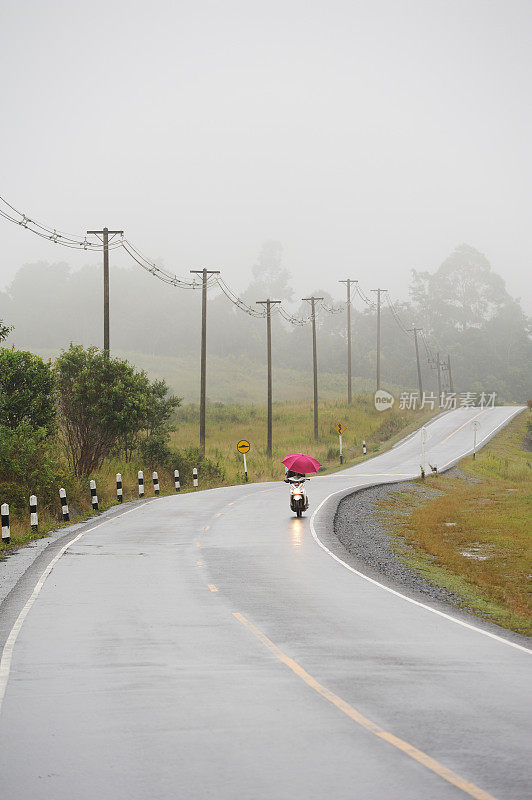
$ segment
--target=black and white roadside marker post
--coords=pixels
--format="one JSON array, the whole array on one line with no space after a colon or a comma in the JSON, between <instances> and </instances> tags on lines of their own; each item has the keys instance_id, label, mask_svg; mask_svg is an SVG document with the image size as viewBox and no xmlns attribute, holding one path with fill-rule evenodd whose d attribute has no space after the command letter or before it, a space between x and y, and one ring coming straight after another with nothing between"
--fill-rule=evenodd
<instances>
[{"instance_id":1,"label":"black and white roadside marker post","mask_svg":"<svg viewBox=\"0 0 532 800\"><path fill-rule=\"evenodd\" d=\"M159 495L160 491L159 483L158 474L155 470L152 474L152 477L154 492L155 495Z\"/></svg>"},{"instance_id":2,"label":"black and white roadside marker post","mask_svg":"<svg viewBox=\"0 0 532 800\"><path fill-rule=\"evenodd\" d=\"M1 504L1 530L2 544L10 544L10 529L9 506L7 503Z\"/></svg>"},{"instance_id":3,"label":"black and white roadside marker post","mask_svg":"<svg viewBox=\"0 0 532 800\"><path fill-rule=\"evenodd\" d=\"M142 498L144 495L144 478L143 471L139 470L138 473L138 488L139 498Z\"/></svg>"},{"instance_id":4,"label":"black and white roadside marker post","mask_svg":"<svg viewBox=\"0 0 532 800\"><path fill-rule=\"evenodd\" d=\"M198 486L198 472L197 468L193 468L193 484L194 488L197 488Z\"/></svg>"},{"instance_id":5,"label":"black and white roadside marker post","mask_svg":"<svg viewBox=\"0 0 532 800\"><path fill-rule=\"evenodd\" d=\"M245 440L240 440L237 445L237 449L243 456L244 474L245 478L245 482L248 482L248 478L247 465L246 455L250 449L250 445L249 441Z\"/></svg>"},{"instance_id":6,"label":"black and white roadside marker post","mask_svg":"<svg viewBox=\"0 0 532 800\"><path fill-rule=\"evenodd\" d=\"M363 440L362 444L363 454L366 455L367 453L367 449L365 440Z\"/></svg>"},{"instance_id":7,"label":"black and white roadside marker post","mask_svg":"<svg viewBox=\"0 0 532 800\"><path fill-rule=\"evenodd\" d=\"M30 507L30 524L32 532L38 532L38 521L37 498L35 495L31 495L29 503Z\"/></svg>"},{"instance_id":8,"label":"black and white roadside marker post","mask_svg":"<svg viewBox=\"0 0 532 800\"><path fill-rule=\"evenodd\" d=\"M123 500L123 494L122 477L121 473L117 473L116 476L116 486L117 502L122 504Z\"/></svg>"},{"instance_id":9,"label":"black and white roadside marker post","mask_svg":"<svg viewBox=\"0 0 532 800\"><path fill-rule=\"evenodd\" d=\"M70 520L68 503L67 500L66 490L61 486L59 493L62 510L63 522L67 522Z\"/></svg>"},{"instance_id":10,"label":"black and white roadside marker post","mask_svg":"<svg viewBox=\"0 0 532 800\"><path fill-rule=\"evenodd\" d=\"M91 503L93 511L97 511L99 506L98 505L98 500L96 488L96 484L95 480L91 480L90 483Z\"/></svg>"},{"instance_id":11,"label":"black and white roadside marker post","mask_svg":"<svg viewBox=\"0 0 532 800\"><path fill-rule=\"evenodd\" d=\"M180 479L179 470L175 469L177 470L174 470L174 477L175 491L178 492L180 491Z\"/></svg>"}]
</instances>

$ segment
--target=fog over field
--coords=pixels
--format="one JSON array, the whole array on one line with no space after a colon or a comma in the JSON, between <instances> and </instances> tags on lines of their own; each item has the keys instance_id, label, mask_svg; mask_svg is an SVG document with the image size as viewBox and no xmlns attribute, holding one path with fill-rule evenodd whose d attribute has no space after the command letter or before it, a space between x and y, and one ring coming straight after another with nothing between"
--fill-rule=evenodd
<instances>
[{"instance_id":1,"label":"fog over field","mask_svg":"<svg viewBox=\"0 0 532 800\"><path fill-rule=\"evenodd\" d=\"M141 251L177 273L204 266L219 268L230 285L246 289L263 242L273 239L283 245L283 264L291 273L295 300L318 286L343 299L339 278L360 278L366 289L385 286L399 299L407 297L411 269L434 271L464 241L485 255L513 297L521 297L526 310L532 310L529 275L532 253L530 140L532 134L530 97L532 6L527 0L474 0L278 1L223 0L128 2L124 0L79 0L75 3L4 0L0 14L1 148L0 194L33 218L75 234L102 227L122 228ZM101 256L61 248L1 219L0 288L9 284L24 263L67 261L74 269L93 264L95 282L101 283ZM126 252L111 254L111 268L134 267Z\"/></svg>"}]
</instances>

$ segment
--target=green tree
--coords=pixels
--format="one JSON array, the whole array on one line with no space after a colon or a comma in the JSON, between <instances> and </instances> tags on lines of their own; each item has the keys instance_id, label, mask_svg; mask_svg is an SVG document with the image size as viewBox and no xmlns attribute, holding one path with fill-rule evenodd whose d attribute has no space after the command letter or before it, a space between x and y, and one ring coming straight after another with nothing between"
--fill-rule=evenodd
<instances>
[{"instance_id":1,"label":"green tree","mask_svg":"<svg viewBox=\"0 0 532 800\"><path fill-rule=\"evenodd\" d=\"M37 495L39 502L45 505L57 499L57 484L59 477L57 460L53 440L48 434L46 428L40 427L36 428L27 421L22 421L13 427L0 425L0 497L8 500L10 506L20 511L28 508L29 496L33 493Z\"/></svg>"},{"instance_id":2,"label":"green tree","mask_svg":"<svg viewBox=\"0 0 532 800\"><path fill-rule=\"evenodd\" d=\"M440 330L456 330L463 331L473 327L478 327L495 316L511 299L506 291L503 279L492 270L487 258L473 247L464 244L457 247L454 251L441 265L435 273L413 271L413 281L410 291L413 300L421 313L430 310L432 326Z\"/></svg>"},{"instance_id":3,"label":"green tree","mask_svg":"<svg viewBox=\"0 0 532 800\"><path fill-rule=\"evenodd\" d=\"M54 429L56 414L54 398L54 379L50 363L46 363L39 357L27 351L0 348L0 419L4 425L14 429L23 421L37 428L44 428L49 435Z\"/></svg>"},{"instance_id":4,"label":"green tree","mask_svg":"<svg viewBox=\"0 0 532 800\"><path fill-rule=\"evenodd\" d=\"M3 320L0 320L0 342L4 341L12 330L12 327L8 326L6 326L3 322Z\"/></svg>"},{"instance_id":5,"label":"green tree","mask_svg":"<svg viewBox=\"0 0 532 800\"><path fill-rule=\"evenodd\" d=\"M64 442L71 467L76 475L87 475L101 467L105 458L122 442L129 441L155 424L153 416L164 400L175 406L179 401L175 398L166 398L167 386L160 380L155 388L143 371L138 372L126 360L109 358L95 347L87 348L71 345L68 351L63 351L56 361L54 369L57 383L57 399L60 418L60 434Z\"/></svg>"}]
</instances>

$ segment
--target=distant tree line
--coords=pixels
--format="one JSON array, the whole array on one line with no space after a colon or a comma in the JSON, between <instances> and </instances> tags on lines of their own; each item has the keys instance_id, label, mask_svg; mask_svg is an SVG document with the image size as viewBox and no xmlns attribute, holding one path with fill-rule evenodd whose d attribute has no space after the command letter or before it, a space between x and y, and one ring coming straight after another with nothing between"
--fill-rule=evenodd
<instances>
[{"instance_id":1,"label":"distant tree line","mask_svg":"<svg viewBox=\"0 0 532 800\"><path fill-rule=\"evenodd\" d=\"M455 388L459 391L496 391L503 400L524 401L532 394L530 368L532 360L531 323L518 302L509 295L500 276L493 272L487 259L473 248L462 244L434 273L414 271L407 300L395 304L406 327L415 322L423 327L432 351L451 356ZM19 347L58 350L73 342L87 346L101 343L102 329L101 265L88 266L73 273L66 263L23 265L9 287L0 294L0 318L15 328L9 338ZM111 272L111 346L127 353L199 357L200 292L174 289L140 270L113 268ZM232 306L225 296L210 292L208 352L220 356L242 356L263 364L265 357L265 324ZM399 329L390 309L384 304L382 315L382 373L384 381L415 390L417 381L413 340ZM251 305L268 297L290 302L294 297L288 270L282 266L282 251L279 243L267 242L250 272L250 282L242 297ZM353 310L353 375L373 379L376 355L376 312L356 299ZM293 327L276 317L273 326L274 359L290 369L312 369L309 327ZM330 372L344 373L346 356L345 314L320 314L318 321L319 362ZM435 388L435 376L422 346L424 378L429 388ZM307 292L323 296L330 305L334 302L330 295L317 287ZM308 316L308 305L302 303L298 313ZM371 282L360 274L361 286L366 287Z\"/></svg>"}]
</instances>

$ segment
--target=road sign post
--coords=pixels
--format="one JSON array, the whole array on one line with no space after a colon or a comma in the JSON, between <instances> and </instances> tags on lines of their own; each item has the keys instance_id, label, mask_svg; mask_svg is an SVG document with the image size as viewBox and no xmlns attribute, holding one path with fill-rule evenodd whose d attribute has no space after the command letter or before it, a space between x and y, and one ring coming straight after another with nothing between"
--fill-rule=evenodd
<instances>
[{"instance_id":1,"label":"road sign post","mask_svg":"<svg viewBox=\"0 0 532 800\"><path fill-rule=\"evenodd\" d=\"M477 459L476 458L477 433L480 427L480 422L477 420L473 420L471 424L472 424L473 430L473 460Z\"/></svg>"},{"instance_id":2,"label":"road sign post","mask_svg":"<svg viewBox=\"0 0 532 800\"><path fill-rule=\"evenodd\" d=\"M342 422L338 422L334 428L339 437L339 444L340 464L343 464L343 449L342 436L346 429L346 426Z\"/></svg>"},{"instance_id":3,"label":"road sign post","mask_svg":"<svg viewBox=\"0 0 532 800\"><path fill-rule=\"evenodd\" d=\"M245 440L240 440L237 445L237 451L242 453L243 457L244 471L245 478L245 482L248 482L248 478L247 465L246 455L250 449L250 445L249 441Z\"/></svg>"}]
</instances>

